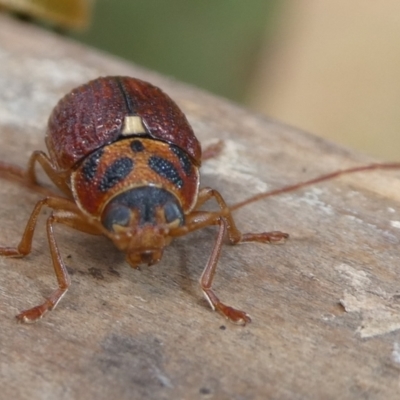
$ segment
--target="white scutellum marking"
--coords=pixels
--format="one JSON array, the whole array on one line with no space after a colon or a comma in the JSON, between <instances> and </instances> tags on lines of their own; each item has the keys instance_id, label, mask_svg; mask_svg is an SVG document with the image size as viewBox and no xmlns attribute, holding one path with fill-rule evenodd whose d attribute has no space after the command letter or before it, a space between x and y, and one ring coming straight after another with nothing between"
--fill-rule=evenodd
<instances>
[{"instance_id":1,"label":"white scutellum marking","mask_svg":"<svg viewBox=\"0 0 400 400\"><path fill-rule=\"evenodd\" d=\"M141 117L137 116L126 116L124 120L124 124L122 132L122 135L127 136L125 135L138 134L146 134L147 132L143 124Z\"/></svg>"}]
</instances>

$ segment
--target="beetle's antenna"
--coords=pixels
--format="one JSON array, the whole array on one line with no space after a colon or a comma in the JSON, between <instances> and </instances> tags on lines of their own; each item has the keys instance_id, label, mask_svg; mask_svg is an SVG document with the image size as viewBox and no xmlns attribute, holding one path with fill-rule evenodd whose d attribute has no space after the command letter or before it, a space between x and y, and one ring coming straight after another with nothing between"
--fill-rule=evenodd
<instances>
[{"instance_id":1,"label":"beetle's antenna","mask_svg":"<svg viewBox=\"0 0 400 400\"><path fill-rule=\"evenodd\" d=\"M0 161L0 177L9 181L16 182L28 188L46 196L54 196L55 193L49 189L38 184L33 184L35 183L29 182L26 178L26 173L25 169L15 165Z\"/></svg>"},{"instance_id":2,"label":"beetle's antenna","mask_svg":"<svg viewBox=\"0 0 400 400\"><path fill-rule=\"evenodd\" d=\"M291 192L307 186L315 184L335 178L343 175L350 174L358 172L382 169L400 169L400 162L394 162L392 163L376 163L362 166L354 167L342 170L337 171L324 175L315 178L310 180L287 186L282 188L260 193L254 196L230 206L229 209L232 211L236 210L249 204L265 198L274 196L280 194Z\"/></svg>"}]
</instances>

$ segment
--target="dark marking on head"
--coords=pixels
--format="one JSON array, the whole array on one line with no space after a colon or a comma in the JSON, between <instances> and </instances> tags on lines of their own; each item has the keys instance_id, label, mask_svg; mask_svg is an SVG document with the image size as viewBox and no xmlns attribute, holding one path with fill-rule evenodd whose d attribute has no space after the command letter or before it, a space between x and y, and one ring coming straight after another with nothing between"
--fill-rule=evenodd
<instances>
[{"instance_id":1,"label":"dark marking on head","mask_svg":"<svg viewBox=\"0 0 400 400\"><path fill-rule=\"evenodd\" d=\"M149 158L148 163L151 169L157 173L161 176L167 179L177 187L180 188L179 189L183 187L183 181L174 165L169 161L161 157L153 156Z\"/></svg>"},{"instance_id":2,"label":"dark marking on head","mask_svg":"<svg viewBox=\"0 0 400 400\"><path fill-rule=\"evenodd\" d=\"M145 148L143 144L140 140L133 140L130 145L133 152L137 153L138 152L142 152Z\"/></svg>"},{"instance_id":3,"label":"dark marking on head","mask_svg":"<svg viewBox=\"0 0 400 400\"><path fill-rule=\"evenodd\" d=\"M167 202L164 207L164 211L165 219L167 223L171 223L179 219L182 224L182 210L179 205L175 202Z\"/></svg>"},{"instance_id":4,"label":"dark marking on head","mask_svg":"<svg viewBox=\"0 0 400 400\"><path fill-rule=\"evenodd\" d=\"M108 166L99 184L99 191L105 192L127 177L134 167L134 161L127 157L122 158L118 159L112 164Z\"/></svg>"},{"instance_id":5,"label":"dark marking on head","mask_svg":"<svg viewBox=\"0 0 400 400\"><path fill-rule=\"evenodd\" d=\"M122 210L129 210L138 214L138 225L154 225L158 223L157 216L160 209L164 210L165 223L169 224L179 219L179 226L184 225L184 213L177 199L173 194L166 190L161 188L150 186L145 186L134 188L122 193L111 200L103 212L102 223L108 230L112 231L115 224L117 214Z\"/></svg>"},{"instance_id":6,"label":"dark marking on head","mask_svg":"<svg viewBox=\"0 0 400 400\"><path fill-rule=\"evenodd\" d=\"M170 148L173 153L177 156L182 167L187 177L188 175L189 177L192 171L192 164L193 164L190 158L186 153L186 152L181 149L177 146L170 144Z\"/></svg>"},{"instance_id":7,"label":"dark marking on head","mask_svg":"<svg viewBox=\"0 0 400 400\"><path fill-rule=\"evenodd\" d=\"M131 212L130 208L123 204L117 203L113 201L105 208L103 215L102 223L105 228L109 231L114 230L114 225L119 225L117 226L125 227L129 225L130 220L131 216Z\"/></svg>"},{"instance_id":8,"label":"dark marking on head","mask_svg":"<svg viewBox=\"0 0 400 400\"><path fill-rule=\"evenodd\" d=\"M99 149L88 156L83 162L82 170L84 177L87 181L89 181L93 180L97 172L98 166L101 158L103 154L103 149Z\"/></svg>"}]
</instances>

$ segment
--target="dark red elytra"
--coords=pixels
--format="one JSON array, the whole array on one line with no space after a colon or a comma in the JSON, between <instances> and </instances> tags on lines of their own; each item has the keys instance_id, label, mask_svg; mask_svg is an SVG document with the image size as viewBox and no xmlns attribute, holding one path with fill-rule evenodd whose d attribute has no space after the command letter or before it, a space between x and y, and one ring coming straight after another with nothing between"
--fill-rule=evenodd
<instances>
[{"instance_id":1,"label":"dark red elytra","mask_svg":"<svg viewBox=\"0 0 400 400\"><path fill-rule=\"evenodd\" d=\"M30 253L38 216L44 206L52 210L46 224L49 247L58 286L42 304L22 312L16 317L23 322L34 322L56 306L70 285L70 279L53 233L54 224L62 224L85 233L107 236L126 256L127 261L134 269L143 264L152 265L160 260L164 249L175 238L208 226L217 226L218 232L214 246L200 279L200 286L211 307L233 322L245 325L251 318L244 312L223 304L211 288L222 246L226 237L231 245L251 241L267 243L279 242L287 238L287 234L281 232L241 233L237 228L231 212L240 207L270 196L291 191L345 174L382 168L400 168L400 163L370 165L339 171L274 191L261 193L229 208L219 192L207 187L199 189L199 168L202 158L201 147L183 113L169 97L153 85L137 79L125 77L106 77L94 80L73 90L59 102L50 116L46 138L49 155L36 150L30 158L26 172L17 166L0 162L0 174L46 195L35 205L19 244L15 247L0 247L0 255L21 257ZM62 192L63 196L47 190L36 181L35 167L38 162L47 175ZM204 150L203 159L217 155L222 147L217 145ZM213 199L219 207L215 212L202 210L203 204Z\"/></svg>"},{"instance_id":2,"label":"dark red elytra","mask_svg":"<svg viewBox=\"0 0 400 400\"><path fill-rule=\"evenodd\" d=\"M148 135L152 138L174 144L185 151L199 167L201 163L201 147L195 135L185 116L172 99L160 89L146 82L137 79L126 77L105 77L96 79L76 88L60 100L50 115L46 139L46 144L51 157L59 170L68 170L83 158L93 151L121 138L125 117L130 116L137 116L141 118Z\"/></svg>"}]
</instances>

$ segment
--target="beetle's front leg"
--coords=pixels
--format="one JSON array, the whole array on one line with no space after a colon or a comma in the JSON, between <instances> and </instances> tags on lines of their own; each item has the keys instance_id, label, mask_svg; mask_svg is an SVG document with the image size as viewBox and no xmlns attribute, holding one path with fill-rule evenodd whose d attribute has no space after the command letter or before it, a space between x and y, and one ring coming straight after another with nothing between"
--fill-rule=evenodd
<instances>
[{"instance_id":1,"label":"beetle's front leg","mask_svg":"<svg viewBox=\"0 0 400 400\"><path fill-rule=\"evenodd\" d=\"M212 289L212 285L221 251L224 240L229 228L229 225L226 218L217 213L203 212L198 212L194 211L189 217L185 226L171 230L170 235L173 236L181 236L198 229L212 225L219 225L219 230L212 252L200 278L200 286L206 298L210 304L213 310L217 310L228 319L235 323L244 325L252 320L250 318L245 312L226 305L220 301Z\"/></svg>"},{"instance_id":2,"label":"beetle's front leg","mask_svg":"<svg viewBox=\"0 0 400 400\"><path fill-rule=\"evenodd\" d=\"M244 325L247 323L252 322L250 316L245 312L226 305L220 301L212 289L212 284L216 270L218 261L227 229L227 221L223 218L219 218L217 222L219 226L219 230L213 250L200 278L200 286L206 298L213 309L218 311L228 319L234 323Z\"/></svg>"},{"instance_id":3,"label":"beetle's front leg","mask_svg":"<svg viewBox=\"0 0 400 400\"><path fill-rule=\"evenodd\" d=\"M70 284L69 275L60 255L54 235L53 228L54 223L60 223L71 227L78 230L93 234L99 234L101 233L96 227L89 224L83 219L75 204L66 199L55 197L48 197L38 202L30 216L23 235L17 247L0 247L0 255L15 257L23 257L31 252L33 235L36 227L36 223L41 210L45 206L49 207L55 210L47 220L47 233L49 246L52 260L58 284L58 288L47 298L43 304L21 312L16 318L23 322L33 322L39 319L48 311L54 308L66 292Z\"/></svg>"},{"instance_id":4,"label":"beetle's front leg","mask_svg":"<svg viewBox=\"0 0 400 400\"><path fill-rule=\"evenodd\" d=\"M29 323L34 322L41 318L47 312L55 308L58 303L68 290L71 282L67 269L61 257L56 240L55 241L53 225L57 220L53 214L47 219L47 224L46 224L48 240L52 261L58 284L58 288L41 304L30 309L23 311L15 317L22 322Z\"/></svg>"},{"instance_id":5,"label":"beetle's front leg","mask_svg":"<svg viewBox=\"0 0 400 400\"><path fill-rule=\"evenodd\" d=\"M66 199L61 198L57 197L47 197L37 202L30 216L24 232L20 242L17 247L0 247L0 255L12 257L23 257L29 254L31 251L33 236L36 226L37 220L43 207L47 206L48 207L54 209L58 209L75 212L77 208L74 203Z\"/></svg>"},{"instance_id":6,"label":"beetle's front leg","mask_svg":"<svg viewBox=\"0 0 400 400\"><path fill-rule=\"evenodd\" d=\"M212 289L212 285L224 239L227 234L231 244L235 244L253 241L267 243L278 243L287 238L288 234L278 231L258 233L250 233L242 234L237 228L230 210L218 191L208 188L200 190L196 210L207 201L214 197L219 205L221 210L217 212L194 211L186 217L186 221L185 225L171 230L170 236L174 237L184 235L192 231L212 225L219 225L218 235L213 248L212 252L200 279L200 285L206 298L213 309L218 311L231 321L235 323L244 325L251 321L249 315L243 311L231 307L221 302Z\"/></svg>"}]
</instances>

